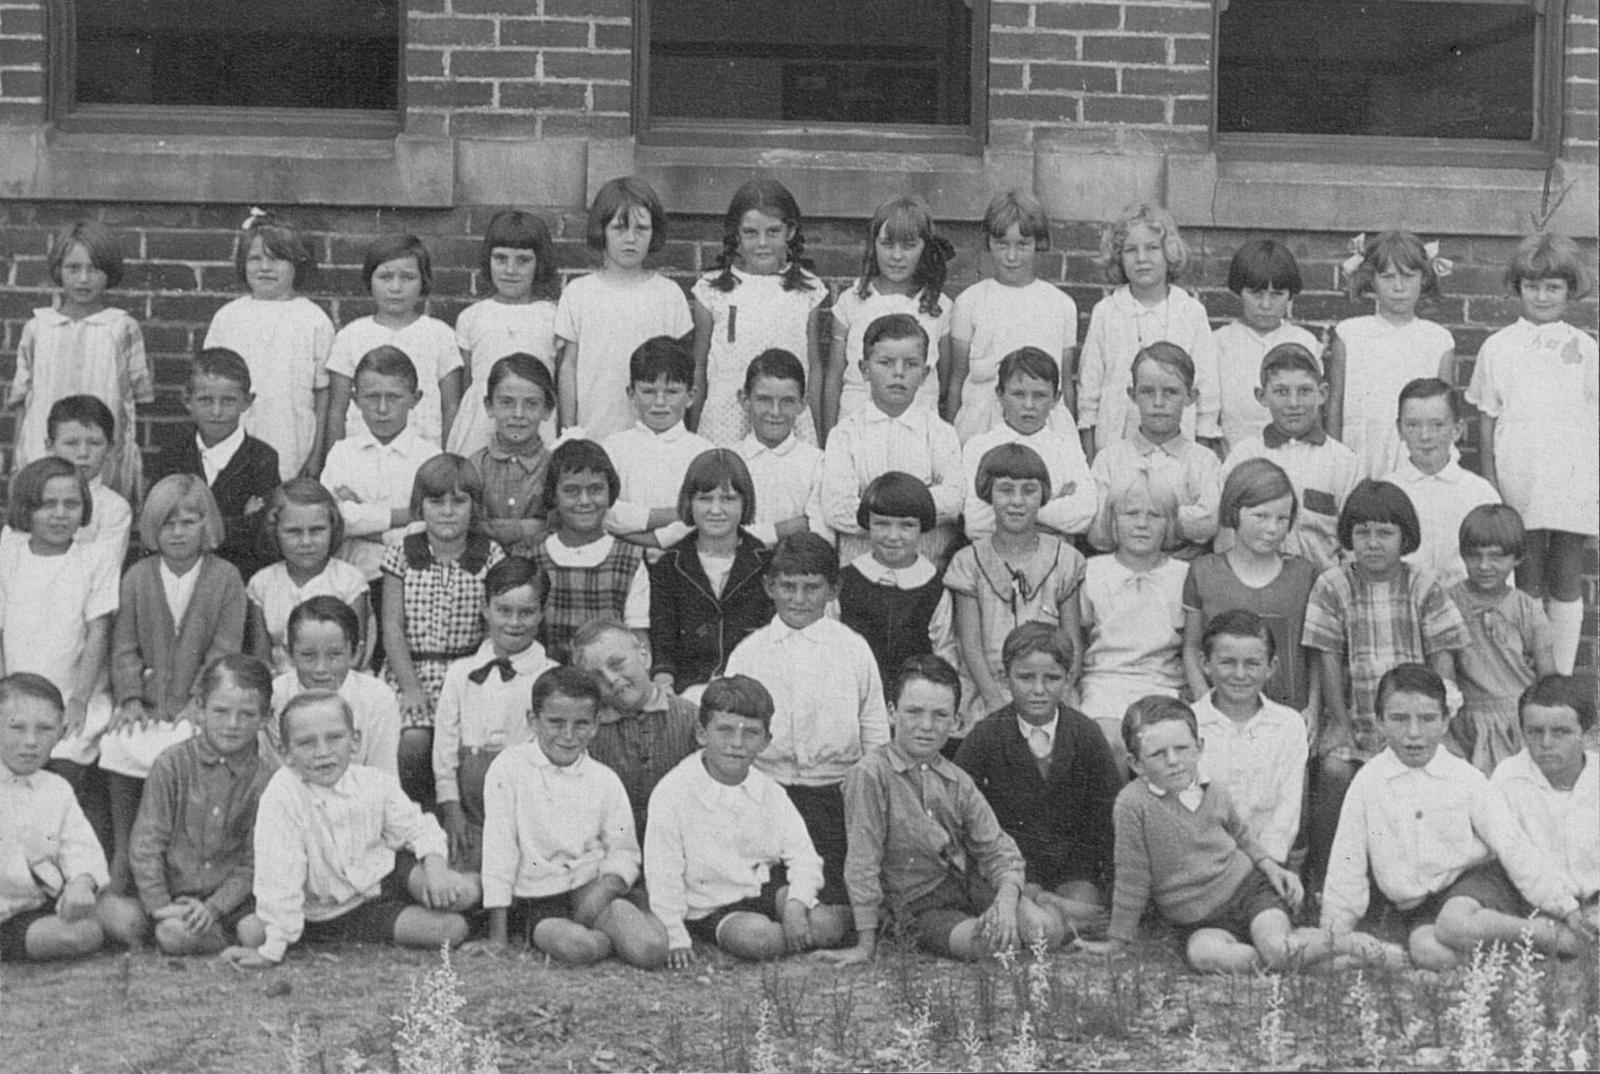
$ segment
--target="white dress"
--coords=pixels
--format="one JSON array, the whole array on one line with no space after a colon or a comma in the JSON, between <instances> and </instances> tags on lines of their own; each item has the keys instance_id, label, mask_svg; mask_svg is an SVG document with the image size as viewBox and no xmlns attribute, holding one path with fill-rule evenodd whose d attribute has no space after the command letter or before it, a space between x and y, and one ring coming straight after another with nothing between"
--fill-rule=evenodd
<instances>
[{"instance_id":1,"label":"white dress","mask_svg":"<svg viewBox=\"0 0 1600 1074\"><path fill-rule=\"evenodd\" d=\"M513 353L528 353L541 360L554 379L556 303L546 300L516 304L489 298L474 304L460 313L455 326L456 347L469 358L470 379L446 444L446 450L469 458L490 443L494 429L486 404L490 370L499 359ZM549 419L539 428L542 442L552 444L556 437L557 411L553 407Z\"/></svg>"},{"instance_id":2,"label":"white dress","mask_svg":"<svg viewBox=\"0 0 1600 1074\"><path fill-rule=\"evenodd\" d=\"M1344 349L1343 443L1355 453L1362 477L1381 479L1396 467L1404 457L1397 427L1398 397L1403 387L1413 379L1438 377L1441 356L1455 347L1451 332L1434 322L1415 317L1404 326L1395 326L1374 314L1341 321L1334 330Z\"/></svg>"},{"instance_id":3,"label":"white dress","mask_svg":"<svg viewBox=\"0 0 1600 1074\"><path fill-rule=\"evenodd\" d=\"M1076 345L1078 322L1077 304L1063 290L1045 281L1035 280L1021 287L1009 286L989 277L962 291L954 301L950 332L953 339L970 341L970 355L960 408L953 423L963 444L1000 423L997 383L1000 364L1009 353L1026 346L1037 347L1059 362L1065 350ZM1051 425L1071 433L1074 426L1061 407L1052 416ZM1063 369L1062 384L1068 372Z\"/></svg>"},{"instance_id":4,"label":"white dress","mask_svg":"<svg viewBox=\"0 0 1600 1074\"><path fill-rule=\"evenodd\" d=\"M876 318L891 314L909 314L916 318L929 336L928 370L917 396L918 403L925 402L937 413L940 389L936 368L940 343L950 332L953 303L949 297L941 294L938 299L938 314L921 313L919 297L895 294L880 294L873 284L866 299L860 298L859 280L855 280L838 296L832 309L833 320L846 331L844 381L838 409L838 422L866 408L869 392L860 367L866 330Z\"/></svg>"},{"instance_id":5,"label":"white dress","mask_svg":"<svg viewBox=\"0 0 1600 1074\"><path fill-rule=\"evenodd\" d=\"M421 399L409 416L408 424L423 439L437 446L442 440L442 408L440 381L462 365L454 331L442 321L425 315L401 329L391 329L378 324L371 315L351 322L338 331L327 364L327 370L353 380L357 366L364 355L378 346L391 345L403 351L411 360L416 370ZM354 401L354 387L346 416L346 437L366 432L366 426Z\"/></svg>"},{"instance_id":6,"label":"white dress","mask_svg":"<svg viewBox=\"0 0 1600 1074\"><path fill-rule=\"evenodd\" d=\"M1184 683L1181 655L1183 622L1182 591L1190 565L1170 557L1148 572L1134 573L1110 554L1088 559L1080 592L1082 624L1087 636L1080 690L1080 710L1103 725L1119 725L1129 705L1143 696L1154 694L1177 697Z\"/></svg>"}]
</instances>

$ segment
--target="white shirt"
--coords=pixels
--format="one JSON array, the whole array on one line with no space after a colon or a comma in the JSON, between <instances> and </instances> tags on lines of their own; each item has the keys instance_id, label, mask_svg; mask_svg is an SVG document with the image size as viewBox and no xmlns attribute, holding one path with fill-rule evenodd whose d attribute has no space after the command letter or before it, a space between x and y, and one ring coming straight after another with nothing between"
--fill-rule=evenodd
<instances>
[{"instance_id":1,"label":"white shirt","mask_svg":"<svg viewBox=\"0 0 1600 1074\"><path fill-rule=\"evenodd\" d=\"M616 539L609 535L583 545L569 546L562 542L556 534L551 534L544 541L545 551L557 566L584 569L597 567L608 557ZM624 606L623 618L626 625L633 629L645 629L649 628L650 586L648 569L642 561L630 583Z\"/></svg>"},{"instance_id":2,"label":"white shirt","mask_svg":"<svg viewBox=\"0 0 1600 1074\"><path fill-rule=\"evenodd\" d=\"M899 416L892 417L870 401L857 413L841 420L829 435L824 456L820 498L826 524L841 535L858 537L864 533L856 518L861 495L872 480L890 471L902 471L926 483L934 501L938 526L924 536L921 550L926 554L942 555L963 505L961 447L954 428L936 416L932 409L915 403ZM852 557L864 550L864 540L841 541L841 555Z\"/></svg>"},{"instance_id":3,"label":"white shirt","mask_svg":"<svg viewBox=\"0 0 1600 1074\"><path fill-rule=\"evenodd\" d=\"M1059 713L1043 724L1032 724L1020 716L1016 717L1019 731L1036 759L1043 760L1051 757L1059 721Z\"/></svg>"},{"instance_id":4,"label":"white shirt","mask_svg":"<svg viewBox=\"0 0 1600 1074\"><path fill-rule=\"evenodd\" d=\"M545 755L536 740L509 747L490 764L485 781L485 824L482 847L483 906L488 909L510 906L513 897L540 898L573 891L605 872L617 876L630 888L639 875L642 857L626 792L616 772L583 753L571 766L557 766Z\"/></svg>"},{"instance_id":5,"label":"white shirt","mask_svg":"<svg viewBox=\"0 0 1600 1074\"><path fill-rule=\"evenodd\" d=\"M608 527L615 533L637 533L646 530L651 508L675 508L684 477L690 465L702 452L713 449L711 442L690 431L680 421L670 428L658 433L640 423L609 436L602 445L618 472L621 482L619 496L606 515Z\"/></svg>"},{"instance_id":6,"label":"white shirt","mask_svg":"<svg viewBox=\"0 0 1600 1074\"><path fill-rule=\"evenodd\" d=\"M915 589L927 583L938 573L938 569L927 557L919 555L911 565L903 568L888 567L877 560L870 551L853 558L850 564L870 582L903 590ZM932 653L957 666L959 658L954 631L953 603L949 590L943 590L930 618L928 634ZM828 615L835 620L841 618L838 598L828 604Z\"/></svg>"},{"instance_id":7,"label":"white shirt","mask_svg":"<svg viewBox=\"0 0 1600 1074\"><path fill-rule=\"evenodd\" d=\"M1600 889L1600 753L1585 750L1585 765L1572 790L1556 790L1525 750L1499 763L1490 779L1491 785L1501 791L1527 840L1542 860L1555 870L1564 891L1581 900L1592 899Z\"/></svg>"},{"instance_id":8,"label":"white shirt","mask_svg":"<svg viewBox=\"0 0 1600 1074\"><path fill-rule=\"evenodd\" d=\"M1241 724L1215 707L1212 693L1193 703L1204 748L1198 762L1201 782L1216 782L1225 787L1243 822L1264 850L1278 863L1286 862L1300 827L1304 773L1309 753L1305 720L1296 710L1262 697L1260 710Z\"/></svg>"},{"instance_id":9,"label":"white shirt","mask_svg":"<svg viewBox=\"0 0 1600 1074\"><path fill-rule=\"evenodd\" d=\"M1299 510L1281 551L1306 558L1321 571L1339 565L1341 550L1337 532L1337 519L1351 490L1361 481L1360 465L1353 451L1329 435L1320 445L1301 440L1289 440L1277 447L1268 448L1259 433L1233 446L1221 470L1222 482L1241 462L1253 458L1266 458L1283 468L1297 496ZM1234 544L1233 529L1218 538L1217 551L1225 551Z\"/></svg>"},{"instance_id":10,"label":"white shirt","mask_svg":"<svg viewBox=\"0 0 1600 1074\"><path fill-rule=\"evenodd\" d=\"M929 315L921 310L921 295L883 294L871 283L866 298L860 297L858 278L838 294L831 311L836 328L845 332L844 373L838 412L839 423L870 406L870 391L860 367L864 354L864 339L867 329L878 318L892 314L904 314L914 318L928 335L927 373L915 397L915 406L926 406L929 411L936 413L939 400L940 384L936 369L941 341L948 335L954 306L951 299L941 293L937 297L939 313Z\"/></svg>"},{"instance_id":11,"label":"white shirt","mask_svg":"<svg viewBox=\"0 0 1600 1074\"><path fill-rule=\"evenodd\" d=\"M379 578L385 547L402 541L407 527L390 527L392 509L408 507L417 471L440 450L408 427L384 445L367 431L345 438L332 446L320 480L340 501L338 505L346 526L346 537L339 555L359 568L369 582ZM355 500L340 499L341 487L354 494Z\"/></svg>"},{"instance_id":12,"label":"white shirt","mask_svg":"<svg viewBox=\"0 0 1600 1074\"><path fill-rule=\"evenodd\" d=\"M1137 428L1127 437L1102 446L1090 469L1097 486L1098 512L1088 534L1091 546L1104 551L1114 550L1112 490L1125 484L1139 471L1147 475L1152 491L1173 495L1177 502L1176 538L1189 545L1206 546L1217 533L1222 483L1220 463L1212 451L1180 435L1157 445L1148 440Z\"/></svg>"},{"instance_id":13,"label":"white shirt","mask_svg":"<svg viewBox=\"0 0 1600 1074\"><path fill-rule=\"evenodd\" d=\"M219 473L225 469L245 441L245 432L241 423L231 434L212 446L206 446L199 434L195 435L195 441L201 460L205 478L208 485L214 485Z\"/></svg>"},{"instance_id":14,"label":"white shirt","mask_svg":"<svg viewBox=\"0 0 1600 1074\"><path fill-rule=\"evenodd\" d=\"M21 912L45 906L72 879L87 874L98 888L106 886L110 879L104 854L66 779L42 769L22 777L0 765L0 921L5 921ZM41 887L39 880L48 878L53 891Z\"/></svg>"},{"instance_id":15,"label":"white shirt","mask_svg":"<svg viewBox=\"0 0 1600 1074\"><path fill-rule=\"evenodd\" d=\"M391 345L405 353L415 368L421 399L409 415L409 425L417 434L437 447L441 442L442 420L441 380L463 366L454 330L438 319L424 315L402 328L392 329L378 324L372 316L361 317L340 329L333 342L327 363L327 371L354 381L356 368L364 355L378 346ZM346 436L368 432L363 419L352 399L346 414Z\"/></svg>"},{"instance_id":16,"label":"white shirt","mask_svg":"<svg viewBox=\"0 0 1600 1074\"><path fill-rule=\"evenodd\" d=\"M183 575L175 574L163 559L159 566L159 575L176 634L181 631L184 616L194 593L199 575L200 560L198 558Z\"/></svg>"},{"instance_id":17,"label":"white shirt","mask_svg":"<svg viewBox=\"0 0 1600 1074\"><path fill-rule=\"evenodd\" d=\"M969 539L975 541L994 532L996 527L992 505L977 496L976 478L984 454L1002 444L1019 444L1034 450L1044 462L1050 477L1050 486L1038 516L1039 525L1064 536L1087 531L1097 512L1098 494L1078 436L1053 429L1048 424L1033 434L1023 435L1001 421L992 428L969 439L963 449L964 527Z\"/></svg>"},{"instance_id":18,"label":"white shirt","mask_svg":"<svg viewBox=\"0 0 1600 1074\"><path fill-rule=\"evenodd\" d=\"M1217 352L1220 396L1220 429L1229 451L1249 437L1258 435L1271 419L1269 410L1256 399L1255 392L1261 385L1261 364L1266 354L1280 344L1295 343L1305 347L1320 364L1322 345L1311 332L1284 319L1273 331L1263 334L1241 321L1234 321L1215 330L1213 337Z\"/></svg>"},{"instance_id":19,"label":"white shirt","mask_svg":"<svg viewBox=\"0 0 1600 1074\"><path fill-rule=\"evenodd\" d=\"M457 779L460 749L499 751L528 740L531 735L530 691L534 679L556 664L549 660L542 645L534 642L526 649L509 657L514 675L507 681L495 667L480 684L473 682L469 676L497 658L493 642L486 640L474 655L452 662L446 671L434 711L433 767L437 801L460 801Z\"/></svg>"},{"instance_id":20,"label":"white shirt","mask_svg":"<svg viewBox=\"0 0 1600 1074\"><path fill-rule=\"evenodd\" d=\"M350 705L360 739L352 759L353 764L371 767L398 777L397 754L402 722L397 696L393 688L374 676L357 670L350 670L336 692ZM283 759L279 738L279 719L290 700L309 689L301 684L295 671L291 670L273 679L273 719L263 730L264 755Z\"/></svg>"},{"instance_id":21,"label":"white shirt","mask_svg":"<svg viewBox=\"0 0 1600 1074\"><path fill-rule=\"evenodd\" d=\"M756 895L769 878L773 864L785 864L789 898L813 908L822 885L822 862L813 845L804 822L782 787L753 767L738 786L722 785L707 772L699 750L685 758L659 781L650 797L645 842L645 878L652 912L667 929L670 948L691 946L684 920L703 918L716 909Z\"/></svg>"},{"instance_id":22,"label":"white shirt","mask_svg":"<svg viewBox=\"0 0 1600 1074\"><path fill-rule=\"evenodd\" d=\"M1485 479L1462 468L1453 457L1436 475L1424 474L1406 457L1384 478L1400 487L1412 501L1421 526L1421 543L1416 551L1404 557L1412 566L1432 572L1443 589L1466 579L1466 569L1459 550L1459 528L1466 515L1476 506L1502 503L1499 494Z\"/></svg>"},{"instance_id":23,"label":"white shirt","mask_svg":"<svg viewBox=\"0 0 1600 1074\"><path fill-rule=\"evenodd\" d=\"M792 433L776 446L768 447L752 432L734 446L750 470L753 486L756 491L755 522L749 528L752 534L769 546L776 544L775 523L804 515L808 519L810 531L831 541L832 534L823 516L820 496L823 462L822 450L799 439Z\"/></svg>"}]
</instances>

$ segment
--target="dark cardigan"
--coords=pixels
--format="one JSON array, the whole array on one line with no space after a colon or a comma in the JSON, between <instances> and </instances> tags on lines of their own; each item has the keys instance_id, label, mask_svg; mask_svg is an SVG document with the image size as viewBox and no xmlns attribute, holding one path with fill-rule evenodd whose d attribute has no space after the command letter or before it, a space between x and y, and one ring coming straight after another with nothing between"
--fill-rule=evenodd
<instances>
[{"instance_id":1,"label":"dark cardigan","mask_svg":"<svg viewBox=\"0 0 1600 1074\"><path fill-rule=\"evenodd\" d=\"M720 597L715 594L701 563L693 535L665 553L650 569L650 637L653 654L652 674L667 673L673 675L676 690L708 681L722 672L733 649L748 635L771 621L775 608L762 583L770 553L760 541L741 528L733 564Z\"/></svg>"},{"instance_id":2,"label":"dark cardigan","mask_svg":"<svg viewBox=\"0 0 1600 1074\"><path fill-rule=\"evenodd\" d=\"M247 434L238 450L210 487L224 521L225 538L215 553L233 565L246 583L257 570L271 564L277 557L269 554L263 546L261 526L265 516L265 503L280 484L278 455L271 446ZM149 486L169 474L191 474L204 478L205 472L195 434L181 439L170 452L164 452L147 480ZM246 515L245 507L253 497L264 501L257 511Z\"/></svg>"}]
</instances>

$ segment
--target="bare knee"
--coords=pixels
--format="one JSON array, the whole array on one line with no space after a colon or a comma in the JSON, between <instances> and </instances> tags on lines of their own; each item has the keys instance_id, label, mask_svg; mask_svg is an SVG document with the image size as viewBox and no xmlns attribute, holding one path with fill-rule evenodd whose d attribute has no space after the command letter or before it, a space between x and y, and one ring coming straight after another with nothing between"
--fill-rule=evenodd
<instances>
[{"instance_id":1,"label":"bare knee","mask_svg":"<svg viewBox=\"0 0 1600 1074\"><path fill-rule=\"evenodd\" d=\"M720 948L739 957L751 960L766 960L781 957L787 949L781 927L775 922L754 914L738 914L726 919L717 935L717 943Z\"/></svg>"},{"instance_id":2,"label":"bare knee","mask_svg":"<svg viewBox=\"0 0 1600 1074\"><path fill-rule=\"evenodd\" d=\"M1418 968L1439 971L1448 970L1460 965L1462 960L1456 952L1442 942L1438 936L1434 925L1426 925L1413 930L1408 939L1408 953L1414 965Z\"/></svg>"},{"instance_id":3,"label":"bare knee","mask_svg":"<svg viewBox=\"0 0 1600 1074\"><path fill-rule=\"evenodd\" d=\"M129 947L136 947L142 944L146 935L148 922L140 906L135 900L105 892L96 900L95 919L99 924L105 940Z\"/></svg>"},{"instance_id":4,"label":"bare knee","mask_svg":"<svg viewBox=\"0 0 1600 1074\"><path fill-rule=\"evenodd\" d=\"M236 930L236 936L239 943L244 946L253 948L262 946L266 941L264 925L256 915L250 914L240 921Z\"/></svg>"}]
</instances>

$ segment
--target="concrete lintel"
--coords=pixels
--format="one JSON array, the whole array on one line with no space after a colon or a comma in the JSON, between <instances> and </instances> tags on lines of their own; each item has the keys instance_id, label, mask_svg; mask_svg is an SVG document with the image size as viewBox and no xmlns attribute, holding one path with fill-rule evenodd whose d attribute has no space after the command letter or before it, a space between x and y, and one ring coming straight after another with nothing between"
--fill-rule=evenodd
<instances>
[{"instance_id":1,"label":"concrete lintel","mask_svg":"<svg viewBox=\"0 0 1600 1074\"><path fill-rule=\"evenodd\" d=\"M462 139L457 144L457 203L464 205L514 205L547 207L562 206L581 211L591 196L588 181L589 143L580 139L548 139L519 141Z\"/></svg>"}]
</instances>

